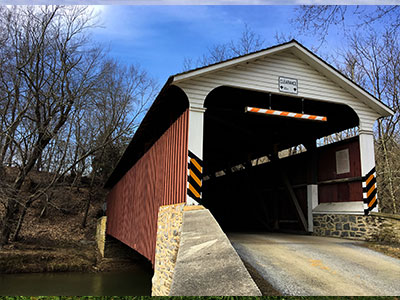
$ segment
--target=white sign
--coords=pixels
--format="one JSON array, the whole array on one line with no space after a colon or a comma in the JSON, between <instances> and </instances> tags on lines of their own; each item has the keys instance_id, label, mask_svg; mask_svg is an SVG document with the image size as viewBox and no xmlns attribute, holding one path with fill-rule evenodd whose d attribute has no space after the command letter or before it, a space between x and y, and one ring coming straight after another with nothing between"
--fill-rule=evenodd
<instances>
[{"instance_id":1,"label":"white sign","mask_svg":"<svg viewBox=\"0 0 400 300\"><path fill-rule=\"evenodd\" d=\"M284 77L279 77L279 91L293 94L297 94L298 92L298 83L297 79L290 78Z\"/></svg>"}]
</instances>

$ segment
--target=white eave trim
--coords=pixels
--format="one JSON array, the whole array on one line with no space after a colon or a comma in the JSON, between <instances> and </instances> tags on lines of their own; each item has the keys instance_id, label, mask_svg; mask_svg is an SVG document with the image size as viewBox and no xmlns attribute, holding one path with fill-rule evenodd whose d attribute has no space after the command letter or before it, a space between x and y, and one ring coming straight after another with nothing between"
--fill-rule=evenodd
<instances>
[{"instance_id":1,"label":"white eave trim","mask_svg":"<svg viewBox=\"0 0 400 300\"><path fill-rule=\"evenodd\" d=\"M173 84L181 81L187 79L201 75L203 75L214 71L218 71L225 68L231 67L235 65L243 63L260 58L261 57L272 54L276 52L282 51L290 48L296 45L294 42L286 44L262 51L236 58L223 62L212 65L211 66L202 68L197 70L189 71L186 73L174 76Z\"/></svg>"}]
</instances>

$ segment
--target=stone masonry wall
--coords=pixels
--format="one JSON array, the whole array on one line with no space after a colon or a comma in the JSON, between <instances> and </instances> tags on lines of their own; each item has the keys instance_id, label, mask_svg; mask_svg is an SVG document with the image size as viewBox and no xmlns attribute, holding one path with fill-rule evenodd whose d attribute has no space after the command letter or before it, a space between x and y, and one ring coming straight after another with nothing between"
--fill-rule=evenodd
<instances>
[{"instance_id":1,"label":"stone masonry wall","mask_svg":"<svg viewBox=\"0 0 400 300\"><path fill-rule=\"evenodd\" d=\"M185 204L177 204L175 205L161 206L158 213L157 234L156 248L154 270L154 275L152 279L152 296L168 296L170 291L172 281L179 247L182 224L183 209Z\"/></svg>"},{"instance_id":2,"label":"stone masonry wall","mask_svg":"<svg viewBox=\"0 0 400 300\"><path fill-rule=\"evenodd\" d=\"M106 236L106 224L107 218L105 215L97 220L96 235L96 237L97 247L100 253L101 257L104 257L105 246Z\"/></svg>"},{"instance_id":3,"label":"stone masonry wall","mask_svg":"<svg viewBox=\"0 0 400 300\"><path fill-rule=\"evenodd\" d=\"M372 213L368 216L354 215L340 215L328 214L314 215L314 235L339 237L369 241L376 241L395 244L400 244L400 216L384 214L382 213Z\"/></svg>"}]
</instances>

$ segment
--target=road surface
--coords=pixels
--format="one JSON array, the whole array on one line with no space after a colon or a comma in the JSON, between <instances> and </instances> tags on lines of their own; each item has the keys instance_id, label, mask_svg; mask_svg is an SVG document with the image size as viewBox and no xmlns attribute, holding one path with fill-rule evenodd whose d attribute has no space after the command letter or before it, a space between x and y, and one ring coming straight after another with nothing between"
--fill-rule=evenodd
<instances>
[{"instance_id":1,"label":"road surface","mask_svg":"<svg viewBox=\"0 0 400 300\"><path fill-rule=\"evenodd\" d=\"M228 237L241 258L249 264L266 280L277 290L284 295L305 296L329 295L342 296L377 295L400 295L400 260L392 258L361 246L361 242L335 238L271 233L252 234L230 233Z\"/></svg>"}]
</instances>

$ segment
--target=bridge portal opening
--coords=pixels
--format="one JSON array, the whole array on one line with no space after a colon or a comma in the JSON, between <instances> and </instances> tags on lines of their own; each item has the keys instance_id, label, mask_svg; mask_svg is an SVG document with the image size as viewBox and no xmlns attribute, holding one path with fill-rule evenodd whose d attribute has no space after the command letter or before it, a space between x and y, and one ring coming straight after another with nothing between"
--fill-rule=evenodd
<instances>
[{"instance_id":1,"label":"bridge portal opening","mask_svg":"<svg viewBox=\"0 0 400 300\"><path fill-rule=\"evenodd\" d=\"M225 231L259 231L294 230L306 231L301 215L307 220L307 185L317 183L318 173L322 166L318 166L318 151L315 140L359 125L358 116L349 106L327 102L304 99L288 95L270 94L229 87L219 87L212 91L207 97L204 105L207 109L204 116L204 132L203 151L204 175L202 195L202 204L209 209ZM302 119L245 113L245 107L253 107L323 116L328 117L326 122L311 121ZM293 156L287 155L288 149L301 145L302 153Z\"/></svg>"}]
</instances>

